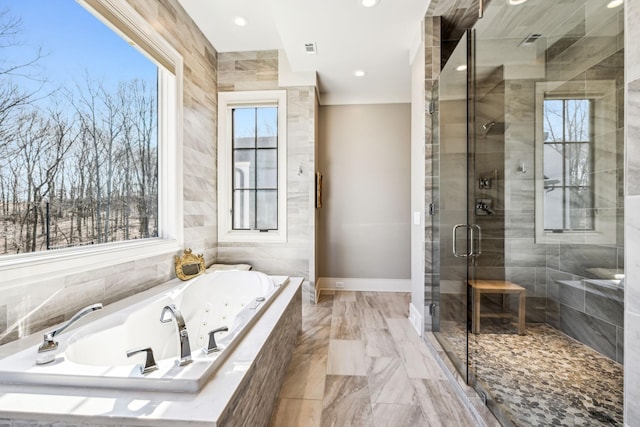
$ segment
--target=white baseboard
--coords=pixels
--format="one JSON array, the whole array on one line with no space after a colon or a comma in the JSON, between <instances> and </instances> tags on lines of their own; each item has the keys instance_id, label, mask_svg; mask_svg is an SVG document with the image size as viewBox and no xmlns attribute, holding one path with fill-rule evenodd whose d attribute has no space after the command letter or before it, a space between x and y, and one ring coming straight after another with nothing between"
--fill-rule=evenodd
<instances>
[{"instance_id":1,"label":"white baseboard","mask_svg":"<svg viewBox=\"0 0 640 427\"><path fill-rule=\"evenodd\" d=\"M413 303L409 303L409 318L410 322L420 337L423 335L424 323L423 317Z\"/></svg>"},{"instance_id":2,"label":"white baseboard","mask_svg":"<svg viewBox=\"0 0 640 427\"><path fill-rule=\"evenodd\" d=\"M411 279L382 279L360 278L336 278L320 277L316 283L316 292L319 293L326 290L368 291L377 292L411 292Z\"/></svg>"},{"instance_id":3,"label":"white baseboard","mask_svg":"<svg viewBox=\"0 0 640 427\"><path fill-rule=\"evenodd\" d=\"M322 277L317 279L315 288L316 302L319 302L320 294L324 291L330 291L332 292L337 290L356 291L387 292L411 292L411 279L382 279L360 278L334 278Z\"/></svg>"}]
</instances>

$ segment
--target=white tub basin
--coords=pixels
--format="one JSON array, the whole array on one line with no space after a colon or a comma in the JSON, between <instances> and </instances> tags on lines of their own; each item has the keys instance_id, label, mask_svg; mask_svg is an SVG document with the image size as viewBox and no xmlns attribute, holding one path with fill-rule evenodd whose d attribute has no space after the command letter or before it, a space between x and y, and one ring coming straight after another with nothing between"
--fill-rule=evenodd
<instances>
[{"instance_id":1,"label":"white tub basin","mask_svg":"<svg viewBox=\"0 0 640 427\"><path fill-rule=\"evenodd\" d=\"M280 277L275 281L262 273L251 271L219 271L205 274L182 284L173 289L138 302L122 310L103 316L96 311L95 320L58 337L59 347L54 362L44 365L36 365L37 347L30 348L0 360L0 383L66 386L78 386L183 392L197 392L215 372L218 365L230 354L237 343L257 320L289 279ZM181 312L186 322L193 363L178 367L176 361L180 356L176 322L160 323L162 308L173 303ZM151 346L159 369L143 375L140 368L145 359L144 353L127 358L127 350ZM217 334L216 338L223 351L206 355L202 350L208 340L208 332L226 325L230 332ZM256 298L266 298L258 303Z\"/></svg>"}]
</instances>

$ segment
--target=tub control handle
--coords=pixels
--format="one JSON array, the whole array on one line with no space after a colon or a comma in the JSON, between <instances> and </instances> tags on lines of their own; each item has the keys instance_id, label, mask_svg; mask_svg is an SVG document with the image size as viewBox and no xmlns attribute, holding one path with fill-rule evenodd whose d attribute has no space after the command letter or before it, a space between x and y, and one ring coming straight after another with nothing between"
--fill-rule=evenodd
<instances>
[{"instance_id":1,"label":"tub control handle","mask_svg":"<svg viewBox=\"0 0 640 427\"><path fill-rule=\"evenodd\" d=\"M140 365L141 374L145 374L149 373L158 369L156 362L153 355L153 351L151 347L145 347L147 348L142 348L130 350L126 352L128 358L134 355L142 352L146 352L146 359L144 365Z\"/></svg>"},{"instance_id":2,"label":"tub control handle","mask_svg":"<svg viewBox=\"0 0 640 427\"><path fill-rule=\"evenodd\" d=\"M207 347L203 348L203 351L207 354L209 354L213 352L219 352L220 350L217 345L215 339L215 334L221 332L225 332L229 331L227 326L224 326L217 329L213 330L208 333L209 337L209 339Z\"/></svg>"}]
</instances>

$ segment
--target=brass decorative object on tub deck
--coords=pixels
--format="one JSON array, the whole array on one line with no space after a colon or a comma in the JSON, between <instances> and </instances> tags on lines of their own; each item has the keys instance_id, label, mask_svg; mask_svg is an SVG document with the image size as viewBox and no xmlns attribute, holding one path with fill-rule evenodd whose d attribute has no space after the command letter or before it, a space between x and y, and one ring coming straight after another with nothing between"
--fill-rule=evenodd
<instances>
[{"instance_id":1,"label":"brass decorative object on tub deck","mask_svg":"<svg viewBox=\"0 0 640 427\"><path fill-rule=\"evenodd\" d=\"M203 255L193 255L191 248L184 250L183 257L175 256L175 272L177 277L182 280L188 280L199 275L204 273L206 269Z\"/></svg>"}]
</instances>

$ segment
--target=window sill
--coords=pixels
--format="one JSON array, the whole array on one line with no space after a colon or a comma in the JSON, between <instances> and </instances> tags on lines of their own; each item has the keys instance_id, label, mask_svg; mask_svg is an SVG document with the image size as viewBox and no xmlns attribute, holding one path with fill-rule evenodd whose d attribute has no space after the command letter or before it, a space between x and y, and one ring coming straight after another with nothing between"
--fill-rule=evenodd
<instances>
[{"instance_id":1,"label":"window sill","mask_svg":"<svg viewBox=\"0 0 640 427\"><path fill-rule=\"evenodd\" d=\"M92 270L156 256L175 254L182 249L179 245L177 240L167 240L157 238L123 243L119 242L102 244L91 247L61 249L53 251L4 256L0 263L0 289L45 280L88 270Z\"/></svg>"},{"instance_id":2,"label":"window sill","mask_svg":"<svg viewBox=\"0 0 640 427\"><path fill-rule=\"evenodd\" d=\"M616 245L616 237L615 232L583 231L564 231L560 233L556 232L545 231L541 233L539 231L536 236L536 243L547 244L585 244L608 245Z\"/></svg>"},{"instance_id":3,"label":"window sill","mask_svg":"<svg viewBox=\"0 0 640 427\"><path fill-rule=\"evenodd\" d=\"M262 232L256 231L228 231L225 233L221 233L219 236L218 241L224 243L286 243L287 238L286 233L279 231Z\"/></svg>"}]
</instances>

